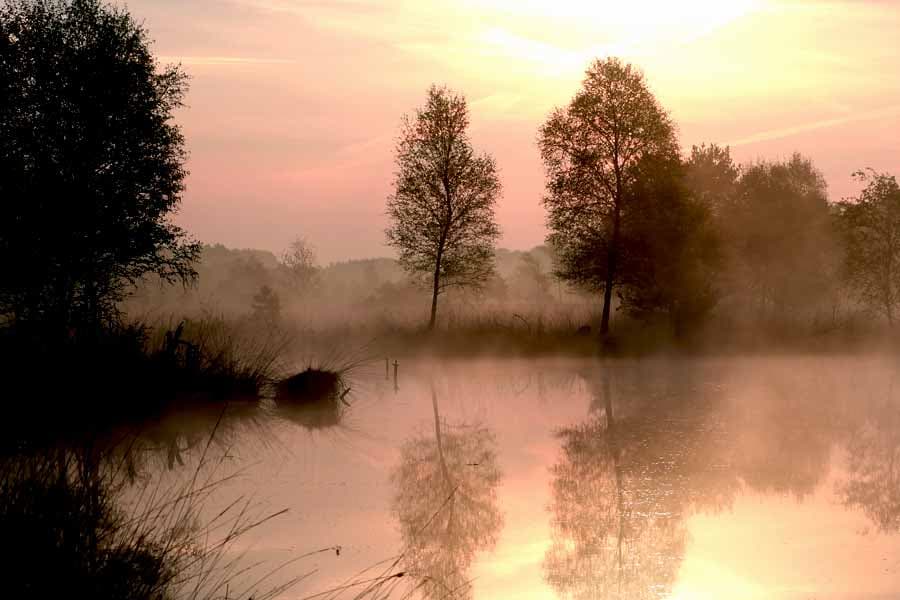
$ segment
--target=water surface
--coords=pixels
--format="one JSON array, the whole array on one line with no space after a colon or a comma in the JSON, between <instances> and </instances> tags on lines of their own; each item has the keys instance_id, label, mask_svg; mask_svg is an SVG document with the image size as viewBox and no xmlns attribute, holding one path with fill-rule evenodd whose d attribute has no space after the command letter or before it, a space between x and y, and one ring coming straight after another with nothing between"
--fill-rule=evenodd
<instances>
[{"instance_id":1,"label":"water surface","mask_svg":"<svg viewBox=\"0 0 900 600\"><path fill-rule=\"evenodd\" d=\"M472 598L773 599L900 598L900 397L896 391L899 371L893 359L874 357L747 357L722 359L404 361L396 383L376 365L352 374L349 401L337 414L315 415L280 410L263 424L234 428L226 443L227 467L239 475L216 492L224 503L238 495L251 495L261 511L291 510L242 537L237 544L246 561L276 565L318 549L332 549L305 557L270 577L273 583L304 572L309 576L282 596L304 598L349 584L340 597L354 597L369 579L403 573L380 588L390 597ZM168 465L177 473L182 456L169 456Z\"/></svg>"}]
</instances>

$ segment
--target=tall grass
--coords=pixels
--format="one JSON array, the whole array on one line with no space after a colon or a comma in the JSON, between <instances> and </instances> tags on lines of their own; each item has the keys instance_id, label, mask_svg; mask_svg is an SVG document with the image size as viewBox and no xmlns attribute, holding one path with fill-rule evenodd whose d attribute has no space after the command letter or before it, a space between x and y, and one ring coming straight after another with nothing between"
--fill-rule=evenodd
<instances>
[{"instance_id":1,"label":"tall grass","mask_svg":"<svg viewBox=\"0 0 900 600\"><path fill-rule=\"evenodd\" d=\"M287 334L245 321L232 321L209 316L176 324L115 324L85 336L49 337L34 332L10 329L0 330L0 384L4 401L0 405L4 414L0 422L0 453L59 444L71 445L125 425L140 427L169 413L196 407L221 407L223 403L256 402L267 393L268 386L278 379L282 366L279 361L291 341Z\"/></svg>"},{"instance_id":2,"label":"tall grass","mask_svg":"<svg viewBox=\"0 0 900 600\"><path fill-rule=\"evenodd\" d=\"M232 598L272 598L304 578L302 574L269 589L260 589L274 569L260 571L261 565L245 565L241 554L233 546L240 537L286 512L258 515L250 499L239 496L205 522L200 517L212 497L233 475L221 476L222 459L209 460L206 451L190 477L181 484L163 485L160 479L152 478L133 488L117 454L86 446L78 448L0 458L0 538L4 547L4 589L11 598L71 598L157 600L196 600L225 598L227 589Z\"/></svg>"},{"instance_id":3,"label":"tall grass","mask_svg":"<svg viewBox=\"0 0 900 600\"><path fill-rule=\"evenodd\" d=\"M282 358L292 343L292 334L250 319L227 320L221 316L205 315L198 318L183 321L176 326L157 326L150 329L153 333L148 340L145 352L163 373L172 380L180 393L204 394L213 399L258 399L269 385L274 383L283 370Z\"/></svg>"}]
</instances>

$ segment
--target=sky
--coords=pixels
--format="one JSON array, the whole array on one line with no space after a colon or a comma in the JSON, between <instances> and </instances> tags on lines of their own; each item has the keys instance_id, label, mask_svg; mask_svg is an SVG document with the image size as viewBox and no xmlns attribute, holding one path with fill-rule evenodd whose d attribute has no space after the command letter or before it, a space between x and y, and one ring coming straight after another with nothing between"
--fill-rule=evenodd
<instances>
[{"instance_id":1,"label":"sky","mask_svg":"<svg viewBox=\"0 0 900 600\"><path fill-rule=\"evenodd\" d=\"M706 141L730 146L737 161L786 158L796 150L810 157L826 176L832 201L858 193L851 173L867 167L900 175L900 0L475 0L131 0L126 7L148 30L162 63L180 63L192 79L186 105L176 116L187 138L190 173L178 222L202 242L281 251L296 237L305 237L316 249L321 263L394 254L384 243L385 207L394 175L394 147L402 116L422 105L430 84L445 84L467 96L471 113L470 138L477 149L494 155L504 189L496 210L504 248L527 249L542 243L546 234L543 206L544 174L535 142L538 128L554 107L565 105L576 92L591 59L614 55L641 67L654 94L675 120L684 149Z\"/></svg>"}]
</instances>

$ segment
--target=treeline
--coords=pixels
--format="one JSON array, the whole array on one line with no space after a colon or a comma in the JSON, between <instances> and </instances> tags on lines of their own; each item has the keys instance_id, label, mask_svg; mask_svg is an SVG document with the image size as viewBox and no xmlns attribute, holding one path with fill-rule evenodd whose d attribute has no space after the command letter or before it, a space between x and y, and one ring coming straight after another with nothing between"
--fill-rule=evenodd
<instances>
[{"instance_id":1,"label":"treeline","mask_svg":"<svg viewBox=\"0 0 900 600\"><path fill-rule=\"evenodd\" d=\"M864 189L857 199L830 202L822 174L804 156L736 165L727 148L703 144L684 156L671 118L651 92L640 70L613 57L593 62L570 103L551 112L538 130L537 144L546 175L547 246L516 256L497 249L496 203L502 192L500 169L492 155L476 151L468 135L469 113L465 97L444 87L432 87L423 106L403 119L397 145L393 192L387 200L387 240L398 252L398 261L378 260L319 267L310 246L300 239L282 255L201 246L170 219L180 205L187 175L185 139L173 118L187 91L187 79L181 68L160 66L151 52L147 33L126 11L95 0L4 0L0 9L0 191L5 211L0 227L0 325L40 341L91 337L122 324L122 310L148 312L154 301L178 313L203 307L276 322L283 317L321 324L412 316L432 328L454 314L502 313L532 330L534 315L579 306L565 327L585 333L584 293L593 298L600 336L609 341L614 319L683 338L714 331L729 338L737 330L770 336L895 323L900 295L900 191L894 176L870 171L858 173ZM153 282L186 284L160 293ZM619 336L635 331L615 324Z\"/></svg>"},{"instance_id":2,"label":"treeline","mask_svg":"<svg viewBox=\"0 0 900 600\"><path fill-rule=\"evenodd\" d=\"M321 329L348 322L402 326L412 325L425 314L429 292L406 274L394 258L376 258L342 261L323 266L318 263L314 250L304 239L298 239L280 256L268 251L248 249L229 249L222 245L203 246L195 264L198 275L196 282L188 286L173 286L149 276L121 306L124 312L150 320L158 316L216 314L231 318L249 318L266 323ZM552 273L554 258L548 247L542 246L527 251L496 250L493 257L494 271L478 290L462 289L449 291L447 304L451 311L470 313L475 318L491 313L518 314L527 318L563 304L586 306L591 299L560 282Z\"/></svg>"},{"instance_id":3,"label":"treeline","mask_svg":"<svg viewBox=\"0 0 900 600\"><path fill-rule=\"evenodd\" d=\"M866 317L881 316L893 325L900 283L896 264L900 256L900 191L894 176L870 171L857 173L865 188L859 198L830 203L824 178L809 159L799 154L783 159L735 165L728 148L713 144L696 146L684 157L670 115L661 107L638 69L615 58L594 61L570 104L553 111L538 132L538 145L546 173L545 207L555 274L559 279L599 298L599 334L609 341L611 318L617 313L631 322L665 324L671 336L682 338L707 330L712 322L726 336L739 330L776 337L839 328ZM404 119L397 149L395 191L388 201L388 241L399 250L401 264L409 273L426 281L432 292L430 328L434 327L439 296L450 287L482 287L493 278L492 250L499 233L493 210L501 192L494 158L475 151L467 135L468 113L465 97L446 88L431 87L425 106Z\"/></svg>"}]
</instances>

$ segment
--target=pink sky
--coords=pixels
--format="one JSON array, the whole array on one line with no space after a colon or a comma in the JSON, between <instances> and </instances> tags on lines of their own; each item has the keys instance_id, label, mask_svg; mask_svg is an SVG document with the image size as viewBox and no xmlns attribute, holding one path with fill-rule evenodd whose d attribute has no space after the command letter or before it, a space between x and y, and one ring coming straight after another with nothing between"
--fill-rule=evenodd
<instances>
[{"instance_id":1,"label":"pink sky","mask_svg":"<svg viewBox=\"0 0 900 600\"><path fill-rule=\"evenodd\" d=\"M737 160L783 157L796 150L810 156L825 174L833 200L856 192L850 173L868 166L900 175L900 4L891 0L627 0L267 0L131 0L127 8L147 25L163 62L180 62L192 78L186 107L179 115L191 154L186 194L178 221L203 242L282 251L294 237L305 236L317 249L322 262L393 254L384 244L384 205L393 176L393 144L401 117L421 104L430 83L446 84L466 94L472 113L471 137L475 146L496 156L505 190L497 211L504 248L525 249L544 242L543 173L535 143L536 130L552 107L566 103L576 90L590 59L615 54L642 67L655 93L677 122L683 147L704 141L730 145Z\"/></svg>"}]
</instances>

